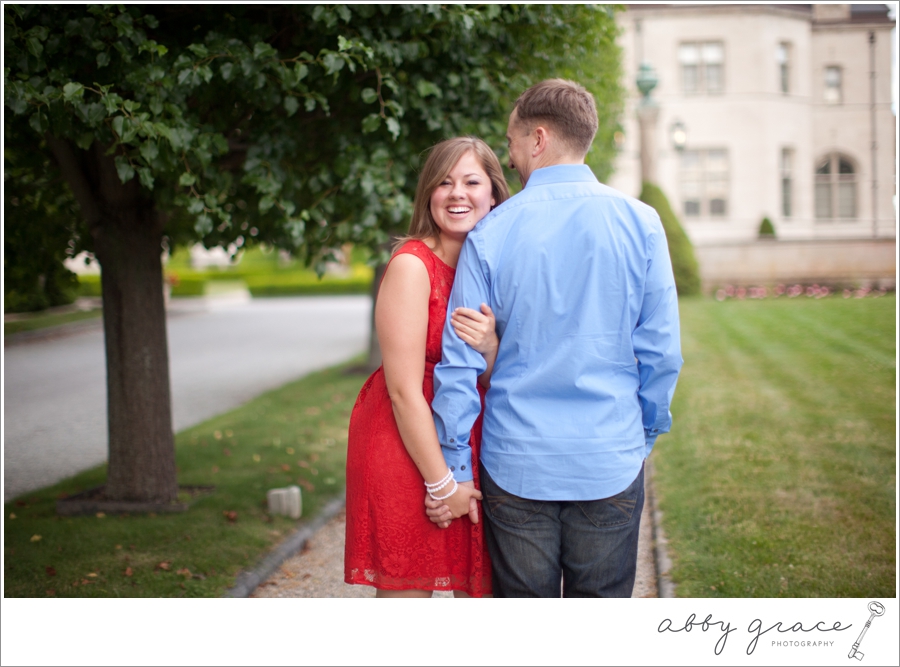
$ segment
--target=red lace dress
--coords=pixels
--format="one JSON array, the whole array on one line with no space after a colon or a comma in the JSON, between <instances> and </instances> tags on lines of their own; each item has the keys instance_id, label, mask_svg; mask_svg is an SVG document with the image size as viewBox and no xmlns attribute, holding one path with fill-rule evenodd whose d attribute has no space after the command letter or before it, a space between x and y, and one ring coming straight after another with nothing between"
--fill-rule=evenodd
<instances>
[{"instance_id":1,"label":"red lace dress","mask_svg":"<svg viewBox=\"0 0 900 667\"><path fill-rule=\"evenodd\" d=\"M351 415L348 440L345 567L345 582L353 584L363 584L390 590L461 590L476 598L491 593L491 568L483 533L483 523L472 524L466 516L453 521L448 529L440 529L425 515L423 479L403 443L396 424L382 366L368 378L361 390ZM427 267L431 283L423 392L430 405L434 397L433 368L441 360L441 338L455 270L443 262L421 241L412 240L394 254L408 253L419 257ZM473 461L477 461L481 432L480 415L472 431ZM477 466L473 466L476 487L480 488Z\"/></svg>"}]
</instances>

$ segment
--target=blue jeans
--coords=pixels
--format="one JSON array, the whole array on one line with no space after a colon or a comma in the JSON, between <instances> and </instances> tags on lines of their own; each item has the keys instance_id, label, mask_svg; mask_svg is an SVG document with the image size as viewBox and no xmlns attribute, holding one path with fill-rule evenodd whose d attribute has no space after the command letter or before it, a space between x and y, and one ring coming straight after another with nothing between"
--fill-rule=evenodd
<instances>
[{"instance_id":1,"label":"blue jeans","mask_svg":"<svg viewBox=\"0 0 900 667\"><path fill-rule=\"evenodd\" d=\"M562 580L562 597L630 597L634 587L640 519L644 501L644 468L623 492L609 498L589 501L544 501L527 499L512 495L501 489L481 465L482 503L487 543L493 566L493 592L495 597L559 597Z\"/></svg>"}]
</instances>

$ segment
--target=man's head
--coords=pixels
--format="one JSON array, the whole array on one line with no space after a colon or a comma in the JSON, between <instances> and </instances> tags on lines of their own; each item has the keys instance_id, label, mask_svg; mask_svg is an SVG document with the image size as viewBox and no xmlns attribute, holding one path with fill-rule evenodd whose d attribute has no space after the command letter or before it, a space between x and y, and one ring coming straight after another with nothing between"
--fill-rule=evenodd
<instances>
[{"instance_id":1,"label":"man's head","mask_svg":"<svg viewBox=\"0 0 900 667\"><path fill-rule=\"evenodd\" d=\"M577 83L562 79L548 79L532 86L520 95L510 116L507 137L510 155L510 167L517 170L524 186L534 169L557 164L582 164L598 128L598 119L594 97Z\"/></svg>"}]
</instances>

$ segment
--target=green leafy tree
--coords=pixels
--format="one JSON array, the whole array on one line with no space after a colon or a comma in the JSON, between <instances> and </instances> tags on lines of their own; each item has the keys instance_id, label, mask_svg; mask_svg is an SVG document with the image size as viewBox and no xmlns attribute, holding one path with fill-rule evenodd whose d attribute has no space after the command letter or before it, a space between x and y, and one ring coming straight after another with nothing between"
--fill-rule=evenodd
<instances>
[{"instance_id":1,"label":"green leafy tree","mask_svg":"<svg viewBox=\"0 0 900 667\"><path fill-rule=\"evenodd\" d=\"M766 215L761 221L758 233L758 238L775 238L775 230L773 225L770 219Z\"/></svg>"},{"instance_id":2,"label":"green leafy tree","mask_svg":"<svg viewBox=\"0 0 900 667\"><path fill-rule=\"evenodd\" d=\"M109 469L106 496L117 499L169 500L176 491L160 254L163 249L201 240L207 247L264 243L287 249L320 268L332 250L350 241L378 250L407 224L422 151L445 137L472 132L501 147L511 102L529 84L547 76L572 76L600 95L602 126L590 160L601 178L609 174L613 132L621 104L619 60L612 6L575 5L278 5L85 6L8 4L4 6L6 132L26 139L30 149L6 157L21 174L45 171L49 189L65 182L78 205L78 218L70 217L70 254L88 249L101 262L109 401Z\"/></svg>"},{"instance_id":3,"label":"green leafy tree","mask_svg":"<svg viewBox=\"0 0 900 667\"><path fill-rule=\"evenodd\" d=\"M654 208L659 215L666 234L669 252L677 291L679 296L695 295L700 293L701 287L699 268L691 242L661 189L652 183L644 182L638 199Z\"/></svg>"}]
</instances>

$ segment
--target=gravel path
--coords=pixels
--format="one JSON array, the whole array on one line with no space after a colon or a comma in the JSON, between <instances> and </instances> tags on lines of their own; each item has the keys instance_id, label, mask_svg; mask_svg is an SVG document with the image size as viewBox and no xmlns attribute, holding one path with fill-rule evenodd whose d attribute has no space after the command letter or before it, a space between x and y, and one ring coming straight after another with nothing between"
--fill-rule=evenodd
<instances>
[{"instance_id":1,"label":"gravel path","mask_svg":"<svg viewBox=\"0 0 900 667\"><path fill-rule=\"evenodd\" d=\"M249 597L254 598L367 598L374 597L375 589L367 586L345 584L343 580L343 565L345 514L343 510L310 539L300 553L285 561L276 573L260 585ZM645 502L640 529L637 575L632 597L659 597L653 549L653 539L650 502ZM451 593L437 592L432 597L452 597Z\"/></svg>"}]
</instances>

